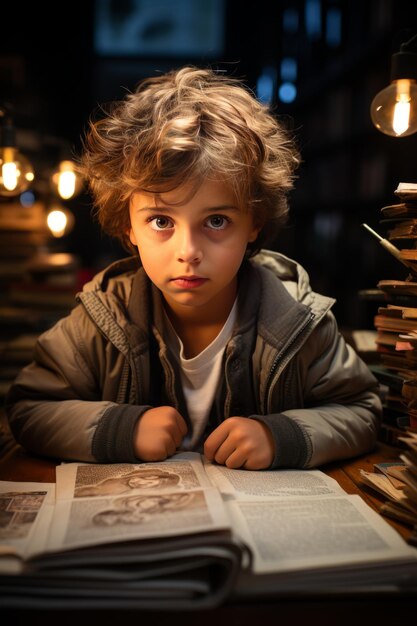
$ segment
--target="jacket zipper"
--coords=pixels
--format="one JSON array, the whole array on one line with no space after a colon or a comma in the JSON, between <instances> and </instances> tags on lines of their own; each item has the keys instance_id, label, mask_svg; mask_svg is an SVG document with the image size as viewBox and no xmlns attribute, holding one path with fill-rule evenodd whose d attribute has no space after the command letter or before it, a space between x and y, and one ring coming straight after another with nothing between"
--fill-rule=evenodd
<instances>
[{"instance_id":1,"label":"jacket zipper","mask_svg":"<svg viewBox=\"0 0 417 626\"><path fill-rule=\"evenodd\" d=\"M272 382L279 364L281 365L281 371L285 368L289 361L295 353L294 347L296 343L301 337L306 329L315 318L315 314L311 312L301 326L296 331L290 341L285 347L275 358L270 370L265 390L264 401L264 410L265 414L268 413L270 401L269 400L270 393L272 386Z\"/></svg>"}]
</instances>

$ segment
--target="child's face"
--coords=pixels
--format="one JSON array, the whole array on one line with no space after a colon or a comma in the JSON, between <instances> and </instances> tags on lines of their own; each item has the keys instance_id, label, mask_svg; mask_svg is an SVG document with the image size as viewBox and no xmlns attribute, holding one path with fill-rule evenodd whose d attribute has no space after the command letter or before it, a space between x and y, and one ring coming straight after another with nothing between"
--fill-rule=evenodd
<instances>
[{"instance_id":1,"label":"child's face","mask_svg":"<svg viewBox=\"0 0 417 626\"><path fill-rule=\"evenodd\" d=\"M161 194L157 198L154 194L138 192L133 195L130 204L131 229L129 234L131 242L138 248L143 266L150 279L161 291L170 308L179 316L192 314L190 307L201 316L218 318L223 310L226 315L235 298L237 287L237 273L243 259L248 243L256 239L259 229L255 228L251 214L238 208L233 192L226 183L208 180L200 186L194 196L189 199L190 184L185 184L176 190Z\"/></svg>"}]
</instances>

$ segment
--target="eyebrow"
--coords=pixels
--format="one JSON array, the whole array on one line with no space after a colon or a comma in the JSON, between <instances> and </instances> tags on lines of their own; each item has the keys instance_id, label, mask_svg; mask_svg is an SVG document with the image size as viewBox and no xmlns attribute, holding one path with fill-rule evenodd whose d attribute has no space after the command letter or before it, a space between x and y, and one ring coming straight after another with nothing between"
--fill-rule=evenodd
<instances>
[{"instance_id":1,"label":"eyebrow","mask_svg":"<svg viewBox=\"0 0 417 626\"><path fill-rule=\"evenodd\" d=\"M137 212L169 212L177 210L177 207L170 205L172 206L147 206L137 209ZM201 212L207 212L207 213L223 211L227 210L239 212L239 207L232 205L219 205L219 206L203 208Z\"/></svg>"}]
</instances>

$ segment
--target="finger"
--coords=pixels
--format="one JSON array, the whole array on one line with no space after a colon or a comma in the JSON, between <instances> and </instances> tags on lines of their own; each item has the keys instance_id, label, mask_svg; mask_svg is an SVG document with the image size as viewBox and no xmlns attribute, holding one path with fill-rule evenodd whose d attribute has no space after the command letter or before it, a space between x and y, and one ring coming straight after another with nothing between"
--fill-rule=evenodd
<instances>
[{"instance_id":1,"label":"finger","mask_svg":"<svg viewBox=\"0 0 417 626\"><path fill-rule=\"evenodd\" d=\"M167 457L173 456L172 455L176 452L178 445L172 437L167 436L164 443L165 445L165 452Z\"/></svg>"},{"instance_id":2,"label":"finger","mask_svg":"<svg viewBox=\"0 0 417 626\"><path fill-rule=\"evenodd\" d=\"M183 438L187 432L187 426L184 420L180 414L174 409L172 409L172 413L168 416L166 421L164 425L164 429L167 434L172 438L175 443L175 446L178 447L181 443Z\"/></svg>"},{"instance_id":3,"label":"finger","mask_svg":"<svg viewBox=\"0 0 417 626\"><path fill-rule=\"evenodd\" d=\"M228 458L235 453L236 449L236 444L233 440L229 435L217 450L214 456L215 462L221 465L225 465Z\"/></svg>"},{"instance_id":4,"label":"finger","mask_svg":"<svg viewBox=\"0 0 417 626\"><path fill-rule=\"evenodd\" d=\"M228 468L233 469L237 469L241 468L245 470L247 462L247 458L244 452L241 449L237 448L225 459L224 465Z\"/></svg>"},{"instance_id":5,"label":"finger","mask_svg":"<svg viewBox=\"0 0 417 626\"><path fill-rule=\"evenodd\" d=\"M226 422L223 422L212 432L206 440L204 444L204 453L206 457L209 461L213 461L216 454L218 450L223 443L226 439L228 435L228 429L226 426Z\"/></svg>"},{"instance_id":6,"label":"finger","mask_svg":"<svg viewBox=\"0 0 417 626\"><path fill-rule=\"evenodd\" d=\"M247 458L245 462L241 467L243 468L241 469L252 470L258 470L267 469L270 465L271 464L267 462L262 459L259 459L255 457L250 457L252 458Z\"/></svg>"},{"instance_id":7,"label":"finger","mask_svg":"<svg viewBox=\"0 0 417 626\"><path fill-rule=\"evenodd\" d=\"M175 427L171 433L170 433L172 440L172 442L176 449L179 447L183 439L183 436L179 428L175 425Z\"/></svg>"},{"instance_id":8,"label":"finger","mask_svg":"<svg viewBox=\"0 0 417 626\"><path fill-rule=\"evenodd\" d=\"M182 416L177 412L176 421L178 428L180 433L181 439L187 434L188 430L188 428L186 422Z\"/></svg>"}]
</instances>

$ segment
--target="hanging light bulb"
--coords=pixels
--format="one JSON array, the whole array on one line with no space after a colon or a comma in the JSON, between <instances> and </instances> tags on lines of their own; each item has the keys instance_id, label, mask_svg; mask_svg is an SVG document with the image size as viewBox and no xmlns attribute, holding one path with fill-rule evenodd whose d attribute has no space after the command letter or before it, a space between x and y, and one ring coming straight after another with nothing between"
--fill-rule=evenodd
<instances>
[{"instance_id":1,"label":"hanging light bulb","mask_svg":"<svg viewBox=\"0 0 417 626\"><path fill-rule=\"evenodd\" d=\"M417 35L402 44L398 53L392 55L391 68L391 84L376 95L371 104L371 119L377 129L388 135L396 137L403 137L417 132ZM412 51L415 47L416 52Z\"/></svg>"},{"instance_id":2,"label":"hanging light bulb","mask_svg":"<svg viewBox=\"0 0 417 626\"><path fill-rule=\"evenodd\" d=\"M80 176L76 171L74 162L70 160L64 160L59 163L58 169L52 174L52 184L55 191L61 198L67 200L77 195L82 190L82 180Z\"/></svg>"},{"instance_id":3,"label":"hanging light bulb","mask_svg":"<svg viewBox=\"0 0 417 626\"><path fill-rule=\"evenodd\" d=\"M59 204L55 204L50 207L46 220L48 227L53 237L58 238L65 236L72 230L74 223L74 218L71 212Z\"/></svg>"},{"instance_id":4,"label":"hanging light bulb","mask_svg":"<svg viewBox=\"0 0 417 626\"><path fill-rule=\"evenodd\" d=\"M16 147L15 130L10 115L1 109L2 122L0 126L0 196L15 196L26 190L34 179L34 174L33 169L28 159L21 154Z\"/></svg>"}]
</instances>

